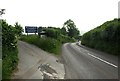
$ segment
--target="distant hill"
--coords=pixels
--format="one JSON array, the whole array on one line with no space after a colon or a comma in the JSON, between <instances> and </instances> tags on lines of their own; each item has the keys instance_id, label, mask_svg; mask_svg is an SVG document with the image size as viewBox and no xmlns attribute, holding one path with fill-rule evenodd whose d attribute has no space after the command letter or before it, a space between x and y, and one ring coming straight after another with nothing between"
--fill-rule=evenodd
<instances>
[{"instance_id":1,"label":"distant hill","mask_svg":"<svg viewBox=\"0 0 120 81\"><path fill-rule=\"evenodd\" d=\"M120 18L118 19L113 19L115 20L108 21L97 27L89 31L82 36L81 43L82 44L86 46L100 50L111 54L118 55L118 54L120 51Z\"/></svg>"}]
</instances>

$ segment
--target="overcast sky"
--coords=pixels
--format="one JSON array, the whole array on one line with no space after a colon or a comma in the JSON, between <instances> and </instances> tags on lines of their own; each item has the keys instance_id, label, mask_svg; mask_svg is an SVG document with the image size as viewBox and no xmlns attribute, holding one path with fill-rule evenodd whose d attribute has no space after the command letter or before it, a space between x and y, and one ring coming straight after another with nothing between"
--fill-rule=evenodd
<instances>
[{"instance_id":1,"label":"overcast sky","mask_svg":"<svg viewBox=\"0 0 120 81\"><path fill-rule=\"evenodd\" d=\"M86 31L86 32L100 25L105 22L113 19L118 17L118 1L120 0L0 0L0 8L2 8L6 9L6 11L4 15L2 17L4 20L5 18L8 23L13 25L15 22L19 22L23 27L26 26L47 26L62 27L64 22L69 19L72 19L75 23L77 27L80 31Z\"/></svg>"}]
</instances>

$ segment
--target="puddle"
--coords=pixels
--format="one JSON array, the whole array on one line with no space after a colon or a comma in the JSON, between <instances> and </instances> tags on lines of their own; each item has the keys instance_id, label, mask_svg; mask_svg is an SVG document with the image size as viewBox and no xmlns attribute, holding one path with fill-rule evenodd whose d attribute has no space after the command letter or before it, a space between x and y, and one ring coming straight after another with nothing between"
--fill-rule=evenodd
<instances>
[{"instance_id":1,"label":"puddle","mask_svg":"<svg viewBox=\"0 0 120 81\"><path fill-rule=\"evenodd\" d=\"M56 71L56 70L53 69L50 65L51 64L42 64L37 68L40 69L41 73L42 72L44 79L58 79L57 73L58 74Z\"/></svg>"}]
</instances>

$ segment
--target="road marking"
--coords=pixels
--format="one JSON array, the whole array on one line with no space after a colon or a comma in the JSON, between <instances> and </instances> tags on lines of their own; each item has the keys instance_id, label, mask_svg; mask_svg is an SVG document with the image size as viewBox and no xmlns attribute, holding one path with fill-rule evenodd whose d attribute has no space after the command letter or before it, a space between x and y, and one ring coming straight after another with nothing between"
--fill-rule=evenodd
<instances>
[{"instance_id":1,"label":"road marking","mask_svg":"<svg viewBox=\"0 0 120 81\"><path fill-rule=\"evenodd\" d=\"M89 53L87 54L103 62L116 68L117 68L119 67L111 63L100 58L93 55Z\"/></svg>"}]
</instances>

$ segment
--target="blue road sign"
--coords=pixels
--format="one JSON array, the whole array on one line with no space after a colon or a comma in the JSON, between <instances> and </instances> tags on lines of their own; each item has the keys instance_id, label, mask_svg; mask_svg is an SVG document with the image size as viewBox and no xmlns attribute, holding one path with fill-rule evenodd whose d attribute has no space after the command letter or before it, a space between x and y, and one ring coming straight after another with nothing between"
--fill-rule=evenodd
<instances>
[{"instance_id":1,"label":"blue road sign","mask_svg":"<svg viewBox=\"0 0 120 81\"><path fill-rule=\"evenodd\" d=\"M37 33L38 32L38 28L33 26L25 26L25 33Z\"/></svg>"}]
</instances>

